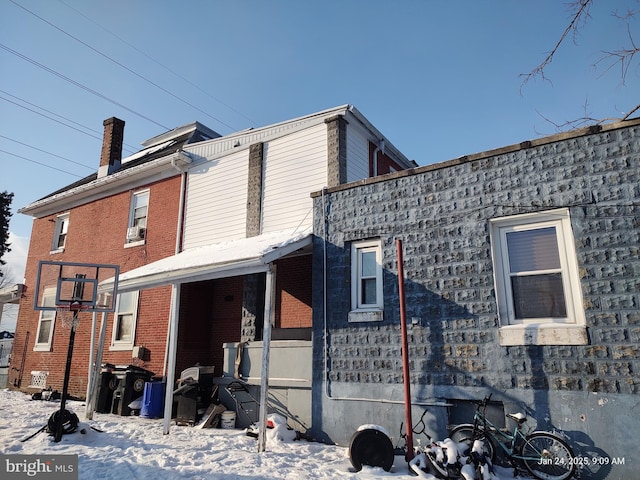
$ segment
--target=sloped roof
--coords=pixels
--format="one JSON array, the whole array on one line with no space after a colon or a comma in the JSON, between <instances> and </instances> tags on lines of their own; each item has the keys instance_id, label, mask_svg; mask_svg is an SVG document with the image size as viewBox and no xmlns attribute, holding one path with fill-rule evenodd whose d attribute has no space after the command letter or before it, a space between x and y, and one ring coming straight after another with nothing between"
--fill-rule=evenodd
<instances>
[{"instance_id":1,"label":"sloped roof","mask_svg":"<svg viewBox=\"0 0 640 480\"><path fill-rule=\"evenodd\" d=\"M122 159L120 167L111 174L121 172L140 165L182 149L185 145L210 139L220 137L218 133L198 122L193 122L186 125L179 127L147 140L141 143L145 148L129 156ZM96 172L74 182L46 195L38 200L43 200L75 188L89 183L97 179L97 170Z\"/></svg>"}]
</instances>

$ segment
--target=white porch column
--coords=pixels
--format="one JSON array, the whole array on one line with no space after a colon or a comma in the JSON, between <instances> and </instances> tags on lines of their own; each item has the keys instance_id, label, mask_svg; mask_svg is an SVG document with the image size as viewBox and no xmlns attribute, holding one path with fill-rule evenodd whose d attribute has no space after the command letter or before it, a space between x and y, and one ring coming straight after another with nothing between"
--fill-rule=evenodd
<instances>
[{"instance_id":1,"label":"white porch column","mask_svg":"<svg viewBox=\"0 0 640 480\"><path fill-rule=\"evenodd\" d=\"M168 368L166 373L164 414L163 421L163 434L168 434L170 426L173 402L173 388L175 381L176 355L177 353L177 337L179 317L179 302L181 285L178 283L173 283L171 293L171 311L169 320L170 324L170 333L168 355Z\"/></svg>"},{"instance_id":2,"label":"white porch column","mask_svg":"<svg viewBox=\"0 0 640 480\"><path fill-rule=\"evenodd\" d=\"M274 298L274 274L270 266L269 270L266 272L265 293L265 301L263 331L262 370L261 376L260 399L259 424L258 452L264 452L266 449L267 413L269 369L270 342L271 340L271 326Z\"/></svg>"},{"instance_id":3,"label":"white porch column","mask_svg":"<svg viewBox=\"0 0 640 480\"><path fill-rule=\"evenodd\" d=\"M92 352L89 365L90 373L90 379L87 393L85 418L89 420L93 418L93 414L95 410L98 385L104 348L104 343L106 334L107 320L107 312L102 312L101 323L98 342L98 346L95 361L94 361ZM91 341L93 346L95 331L96 313L94 311L92 321L93 323L92 328Z\"/></svg>"}]
</instances>

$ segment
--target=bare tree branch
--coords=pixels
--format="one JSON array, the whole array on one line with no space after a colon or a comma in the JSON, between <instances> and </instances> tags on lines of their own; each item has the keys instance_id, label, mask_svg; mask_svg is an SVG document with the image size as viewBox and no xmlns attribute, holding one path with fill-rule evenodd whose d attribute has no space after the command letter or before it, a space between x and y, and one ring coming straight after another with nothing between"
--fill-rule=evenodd
<instances>
[{"instance_id":1,"label":"bare tree branch","mask_svg":"<svg viewBox=\"0 0 640 480\"><path fill-rule=\"evenodd\" d=\"M552 62L553 58L558 50L569 34L572 30L574 35L574 41L579 24L584 23L590 17L589 10L592 0L579 0L573 5L576 10L570 22L552 50L547 55L545 59L536 67L530 72L526 74L520 74L524 79L521 85L521 90L530 79L540 76L543 80L548 80L545 75L545 68Z\"/></svg>"},{"instance_id":2,"label":"bare tree branch","mask_svg":"<svg viewBox=\"0 0 640 480\"><path fill-rule=\"evenodd\" d=\"M606 61L611 61L610 65L606 67L601 76L605 74L618 64L620 64L621 70L621 79L622 85L625 85L625 81L627 76L628 70L632 62L635 55L640 52L640 48L636 46L629 25L627 25L628 36L631 44L631 48L625 48L614 51L603 51L604 56L596 62L594 66Z\"/></svg>"}]
</instances>

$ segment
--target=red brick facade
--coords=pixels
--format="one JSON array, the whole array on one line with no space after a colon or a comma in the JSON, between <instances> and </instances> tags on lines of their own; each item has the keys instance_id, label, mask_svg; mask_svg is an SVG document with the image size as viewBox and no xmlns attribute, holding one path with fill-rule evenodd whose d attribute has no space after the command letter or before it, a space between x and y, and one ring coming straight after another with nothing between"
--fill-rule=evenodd
<instances>
[{"instance_id":1,"label":"red brick facade","mask_svg":"<svg viewBox=\"0 0 640 480\"><path fill-rule=\"evenodd\" d=\"M312 324L312 263L310 254L286 259L282 259L277 262L275 312L275 328L310 328Z\"/></svg>"},{"instance_id":2,"label":"red brick facade","mask_svg":"<svg viewBox=\"0 0 640 480\"><path fill-rule=\"evenodd\" d=\"M31 380L31 371L48 371L47 385L61 392L70 331L59 320L55 321L51 351L43 352L34 351L40 312L32 310L38 260L69 262L118 264L123 272L174 254L175 248L181 177L176 176L144 187L118 194L45 217L34 220L25 276L26 290L20 304L9 379L9 386L26 390ZM148 361L138 365L158 374L162 374L170 303L170 287L160 287L140 292L135 345L144 345L149 351ZM80 314L81 322L76 332L69 391L71 395L82 397L86 394L92 315ZM149 189L149 200L146 241L141 245L125 248L132 192ZM103 361L120 365L132 364L131 351L109 351L113 325L113 314L109 314L108 320ZM69 213L69 224L64 251L51 254L56 217L64 213ZM98 314L98 325L102 319Z\"/></svg>"}]
</instances>

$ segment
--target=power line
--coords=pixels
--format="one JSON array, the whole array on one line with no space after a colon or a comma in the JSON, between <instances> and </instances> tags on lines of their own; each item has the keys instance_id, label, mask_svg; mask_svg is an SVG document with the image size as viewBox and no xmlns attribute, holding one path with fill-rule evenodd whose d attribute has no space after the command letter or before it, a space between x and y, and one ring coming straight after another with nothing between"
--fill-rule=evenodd
<instances>
[{"instance_id":1,"label":"power line","mask_svg":"<svg viewBox=\"0 0 640 480\"><path fill-rule=\"evenodd\" d=\"M5 91L0 89L0 93L2 93L22 102L27 104L63 119L85 129L95 133L101 136L101 132L86 126L68 118L46 109L45 108L30 102L24 99L11 94ZM139 150L130 145L125 143L124 145L128 146L129 148L124 150L134 153ZM47 118L57 122L64 126L77 130L77 129L50 117L45 116ZM98 136L88 135L99 140L103 137ZM11 103L22 108L26 108L21 105L11 102ZM26 109L32 112L44 116L44 115L29 109ZM10 101L3 98L2 99L6 101ZM80 132L83 133L87 132Z\"/></svg>"},{"instance_id":2,"label":"power line","mask_svg":"<svg viewBox=\"0 0 640 480\"><path fill-rule=\"evenodd\" d=\"M60 169L56 167L53 167L44 163L39 162L10 152L5 151L0 149L0 152L25 160L29 162L37 164L57 171L74 176L80 178L84 178L84 177L77 174Z\"/></svg>"},{"instance_id":3,"label":"power line","mask_svg":"<svg viewBox=\"0 0 640 480\"><path fill-rule=\"evenodd\" d=\"M169 127L165 126L138 112L133 110L118 102L90 88L85 85L70 78L32 59L27 56L16 51L5 45L0 43L0 48L1 48L38 67L72 84L90 93L115 105L166 130L171 130Z\"/></svg>"},{"instance_id":4,"label":"power line","mask_svg":"<svg viewBox=\"0 0 640 480\"><path fill-rule=\"evenodd\" d=\"M11 100L4 98L0 96L0 100L4 100L4 101L12 104L31 112L44 117L53 121L84 134L88 136L96 139L101 140L101 138L67 124L49 116L27 107L20 104Z\"/></svg>"},{"instance_id":5,"label":"power line","mask_svg":"<svg viewBox=\"0 0 640 480\"><path fill-rule=\"evenodd\" d=\"M39 19L64 34L88 48L94 52L105 58L150 84L176 99L196 110L204 114L232 130L236 130L236 129L218 118L211 115L205 111L194 105L142 75L133 70L109 56L76 37L40 16L12 0L9 0L10 2Z\"/></svg>"},{"instance_id":6,"label":"power line","mask_svg":"<svg viewBox=\"0 0 640 480\"><path fill-rule=\"evenodd\" d=\"M175 71L154 58L123 38L81 12L77 9L62 0L57 0L61 3L77 13L84 18L119 40L123 43L155 63L169 72L187 83L212 99L251 122L252 126L256 124L256 122L238 110L208 92L193 82L188 78Z\"/></svg>"},{"instance_id":7,"label":"power line","mask_svg":"<svg viewBox=\"0 0 640 480\"><path fill-rule=\"evenodd\" d=\"M76 161L67 158L53 153L33 146L5 136L0 134L0 137L13 142L27 147L38 151L61 159L88 169L95 171L95 169L91 167Z\"/></svg>"}]
</instances>

